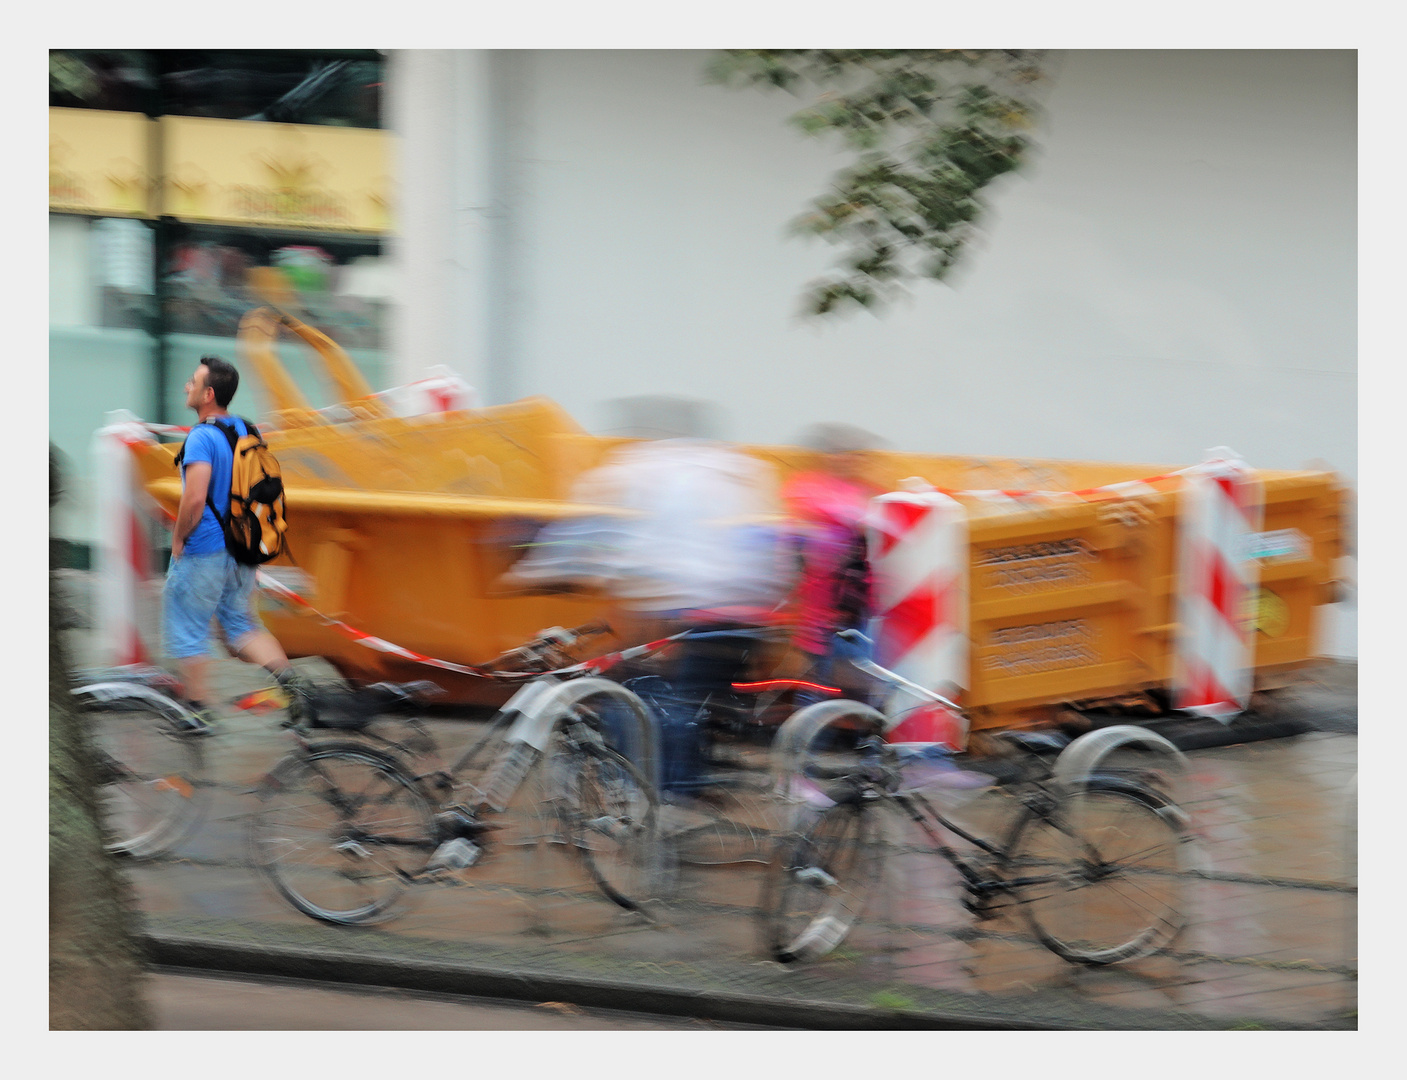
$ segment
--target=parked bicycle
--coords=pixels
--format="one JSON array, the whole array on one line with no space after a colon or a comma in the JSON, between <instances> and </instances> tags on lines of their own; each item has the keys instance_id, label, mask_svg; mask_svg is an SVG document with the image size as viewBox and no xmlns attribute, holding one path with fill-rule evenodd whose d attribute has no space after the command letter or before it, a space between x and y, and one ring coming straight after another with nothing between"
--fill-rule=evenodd
<instances>
[{"instance_id":1,"label":"parked bicycle","mask_svg":"<svg viewBox=\"0 0 1407 1080\"><path fill-rule=\"evenodd\" d=\"M191 712L179 700L179 686L173 678L156 668L133 667L78 673L72 692L76 703L88 719L96 760L99 805L107 836L105 847L112 853L145 859L169 850L197 828L208 809L209 795L203 742L189 734L195 725Z\"/></svg>"},{"instance_id":2,"label":"parked bicycle","mask_svg":"<svg viewBox=\"0 0 1407 1080\"><path fill-rule=\"evenodd\" d=\"M252 820L251 841L255 863L289 902L310 917L339 925L381 921L393 914L407 887L474 866L492 853L503 815L533 769L540 770L540 802L527 808L552 835L580 857L600 891L620 907L635 911L656 888L660 871L654 725L648 709L631 690L599 676L618 663L647 656L682 638L684 634L576 663L564 650L610 628L594 624L570 630L555 628L475 671L488 678L523 685L448 767L424 724L411 720L407 737L389 738L373 729L374 720L422 703L433 684L384 685L332 693L314 688L312 724L295 727L296 748L273 768L256 791L261 805ZM359 739L311 737L313 726L355 732ZM635 723L620 724L621 711Z\"/></svg>"},{"instance_id":3,"label":"parked bicycle","mask_svg":"<svg viewBox=\"0 0 1407 1080\"><path fill-rule=\"evenodd\" d=\"M884 738L889 721L877 711L854 701L826 701L805 708L786 721L775 745L777 783L795 808L792 827L770 861L759 911L764 945L774 958L785 963L818 959L839 946L860 917L869 893L880 877L886 852L881 815L892 813L918 826L938 855L961 874L967 908L979 919L992 918L1003 906L1018 904L1039 942L1068 962L1097 965L1131 960L1167 947L1184 924L1183 884L1193 862L1188 816L1161 786L1156 768L1107 769L1110 748L1130 743L1178 752L1154 735L1132 727L1091 732L1068 746L1063 738L1046 733L1009 733L1006 741L1022 752L1019 771L996 778L1014 794L1017 810L999 839L985 838L958 825L936 809L922 788L993 783L993 777L966 767L965 757L930 746L888 744ZM957 711L956 704L870 661L859 660L860 669L927 702ZM953 849L940 829L969 847L970 854Z\"/></svg>"}]
</instances>

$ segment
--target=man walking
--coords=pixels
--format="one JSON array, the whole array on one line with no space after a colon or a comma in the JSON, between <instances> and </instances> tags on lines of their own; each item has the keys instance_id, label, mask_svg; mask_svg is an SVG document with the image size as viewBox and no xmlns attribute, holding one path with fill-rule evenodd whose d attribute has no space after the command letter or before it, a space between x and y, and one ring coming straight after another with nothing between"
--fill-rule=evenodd
<instances>
[{"instance_id":1,"label":"man walking","mask_svg":"<svg viewBox=\"0 0 1407 1080\"><path fill-rule=\"evenodd\" d=\"M209 686L209 648L212 617L228 649L241 660L269 669L290 699L290 716L297 720L303 709L306 691L278 641L263 626L251 606L257 568L237 563L226 549L223 527L213 507L228 508L234 456L230 444L216 423L233 426L239 436L248 433L244 421L226 412L240 382L237 370L221 357L206 355L185 385L187 407L195 411L199 422L190 431L181 454L182 494L172 538L172 557L164 588L163 609L167 653L176 661L195 717L192 734L208 734L213 722Z\"/></svg>"}]
</instances>

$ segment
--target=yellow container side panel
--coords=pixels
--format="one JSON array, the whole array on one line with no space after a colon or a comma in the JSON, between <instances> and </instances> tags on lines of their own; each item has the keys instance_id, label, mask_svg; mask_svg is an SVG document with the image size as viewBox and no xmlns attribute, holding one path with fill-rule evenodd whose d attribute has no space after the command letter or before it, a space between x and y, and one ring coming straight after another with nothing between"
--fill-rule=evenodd
<instances>
[{"instance_id":1,"label":"yellow container side panel","mask_svg":"<svg viewBox=\"0 0 1407 1080\"><path fill-rule=\"evenodd\" d=\"M1076 505L1043 511L975 518L970 525L970 684L966 703L996 715L1038 704L1107 695L1155 677L1147 658L1139 652L1137 630L1148 614L1148 566L1140 539L1143 528L1121 524L1097 506Z\"/></svg>"}]
</instances>

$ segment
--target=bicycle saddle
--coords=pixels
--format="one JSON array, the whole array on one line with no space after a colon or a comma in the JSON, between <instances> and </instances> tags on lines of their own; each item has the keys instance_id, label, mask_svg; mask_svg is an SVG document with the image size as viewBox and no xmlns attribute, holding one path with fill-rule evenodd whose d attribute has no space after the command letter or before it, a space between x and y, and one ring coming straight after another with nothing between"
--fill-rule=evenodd
<instances>
[{"instance_id":1,"label":"bicycle saddle","mask_svg":"<svg viewBox=\"0 0 1407 1080\"><path fill-rule=\"evenodd\" d=\"M315 685L310 690L314 713L310 726L346 730L361 730L383 715L403 709L421 699L445 693L437 684L424 680L405 683L380 682L359 688L336 687Z\"/></svg>"}]
</instances>

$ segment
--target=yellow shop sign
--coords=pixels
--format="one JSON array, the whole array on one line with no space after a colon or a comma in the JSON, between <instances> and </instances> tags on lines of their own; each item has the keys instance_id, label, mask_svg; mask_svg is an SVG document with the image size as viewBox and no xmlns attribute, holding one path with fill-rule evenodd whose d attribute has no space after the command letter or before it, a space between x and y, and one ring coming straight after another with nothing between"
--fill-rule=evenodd
<instances>
[{"instance_id":1,"label":"yellow shop sign","mask_svg":"<svg viewBox=\"0 0 1407 1080\"><path fill-rule=\"evenodd\" d=\"M183 220L369 233L388 232L391 190L389 134L380 130L169 116L160 119L165 165L162 212Z\"/></svg>"},{"instance_id":2,"label":"yellow shop sign","mask_svg":"<svg viewBox=\"0 0 1407 1080\"><path fill-rule=\"evenodd\" d=\"M144 114L54 107L49 109L49 210L105 216L153 217L153 185L148 165L154 125Z\"/></svg>"}]
</instances>

